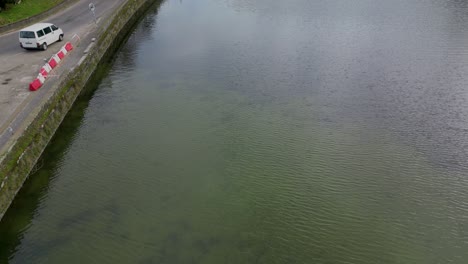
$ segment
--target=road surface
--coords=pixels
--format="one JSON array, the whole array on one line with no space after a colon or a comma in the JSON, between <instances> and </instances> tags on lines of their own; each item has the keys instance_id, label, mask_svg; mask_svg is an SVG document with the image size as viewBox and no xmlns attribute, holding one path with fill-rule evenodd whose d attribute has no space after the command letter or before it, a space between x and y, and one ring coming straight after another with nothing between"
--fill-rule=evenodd
<instances>
[{"instance_id":1,"label":"road surface","mask_svg":"<svg viewBox=\"0 0 468 264\"><path fill-rule=\"evenodd\" d=\"M27 51L20 48L18 38L18 32L14 31L0 36L0 153L6 141L8 141L9 135L18 132L16 129L20 126L21 120L18 120L22 114L21 119L25 118L24 108L27 106L32 109L31 102L37 104L41 102L36 97L43 96L43 91L33 92L29 92L28 87L29 83L36 77L40 68L51 56L59 50L63 43L54 43L45 51ZM88 34L97 28L100 24L95 24L93 15L88 7L89 3L93 2L95 6L95 12L99 22L105 19L122 4L126 0L105 0L85 1L81 0L73 5L42 21L53 23L62 28L65 34L65 41L71 40L72 36L76 34L83 38ZM53 82L55 77L53 76L46 81Z\"/></svg>"}]
</instances>

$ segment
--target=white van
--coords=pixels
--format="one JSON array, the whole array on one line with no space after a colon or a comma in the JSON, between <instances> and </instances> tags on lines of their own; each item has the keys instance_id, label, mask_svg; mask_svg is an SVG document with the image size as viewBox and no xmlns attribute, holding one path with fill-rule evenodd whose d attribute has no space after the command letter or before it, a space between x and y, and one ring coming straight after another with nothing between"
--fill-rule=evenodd
<instances>
[{"instance_id":1,"label":"white van","mask_svg":"<svg viewBox=\"0 0 468 264\"><path fill-rule=\"evenodd\" d=\"M20 46L25 49L39 49L46 50L49 45L57 41L62 41L64 36L63 30L54 25L49 23L38 23L23 29L19 33L19 38Z\"/></svg>"}]
</instances>

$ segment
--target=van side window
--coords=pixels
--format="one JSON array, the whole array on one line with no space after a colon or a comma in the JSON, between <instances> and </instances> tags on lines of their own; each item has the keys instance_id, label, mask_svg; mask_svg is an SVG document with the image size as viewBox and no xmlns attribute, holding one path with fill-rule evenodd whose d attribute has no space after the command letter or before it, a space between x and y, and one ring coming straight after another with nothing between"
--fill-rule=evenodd
<instances>
[{"instance_id":1,"label":"van side window","mask_svg":"<svg viewBox=\"0 0 468 264\"><path fill-rule=\"evenodd\" d=\"M38 37L40 37L44 36L44 32L41 30L40 30L36 32Z\"/></svg>"},{"instance_id":2,"label":"van side window","mask_svg":"<svg viewBox=\"0 0 468 264\"><path fill-rule=\"evenodd\" d=\"M47 27L43 29L46 35L47 34L48 34L52 32L53 31L49 28L51 27Z\"/></svg>"},{"instance_id":3,"label":"van side window","mask_svg":"<svg viewBox=\"0 0 468 264\"><path fill-rule=\"evenodd\" d=\"M59 29L54 25L51 26L53 31L55 31Z\"/></svg>"}]
</instances>

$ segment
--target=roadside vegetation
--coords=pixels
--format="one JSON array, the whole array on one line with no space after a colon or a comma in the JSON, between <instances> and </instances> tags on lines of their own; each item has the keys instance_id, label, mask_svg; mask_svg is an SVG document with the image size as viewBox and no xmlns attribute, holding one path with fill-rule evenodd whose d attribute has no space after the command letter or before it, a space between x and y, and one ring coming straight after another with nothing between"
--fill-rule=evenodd
<instances>
[{"instance_id":1,"label":"roadside vegetation","mask_svg":"<svg viewBox=\"0 0 468 264\"><path fill-rule=\"evenodd\" d=\"M0 6L5 6L0 11L0 26L15 22L32 16L43 12L64 1L65 0L21 0L18 4L14 4L15 0L0 0Z\"/></svg>"}]
</instances>

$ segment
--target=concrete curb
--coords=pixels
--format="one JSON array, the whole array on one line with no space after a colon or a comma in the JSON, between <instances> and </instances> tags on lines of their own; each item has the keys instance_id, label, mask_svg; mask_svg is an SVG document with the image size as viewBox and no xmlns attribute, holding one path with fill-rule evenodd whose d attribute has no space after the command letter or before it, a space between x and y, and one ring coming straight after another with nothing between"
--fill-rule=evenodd
<instances>
[{"instance_id":1,"label":"concrete curb","mask_svg":"<svg viewBox=\"0 0 468 264\"><path fill-rule=\"evenodd\" d=\"M17 30L40 21L50 16L51 15L56 13L70 6L76 2L80 1L78 0L64 0L63 2L41 13L35 15L31 17L15 22L6 25L0 26L0 35L3 34L8 33L11 31Z\"/></svg>"}]
</instances>

